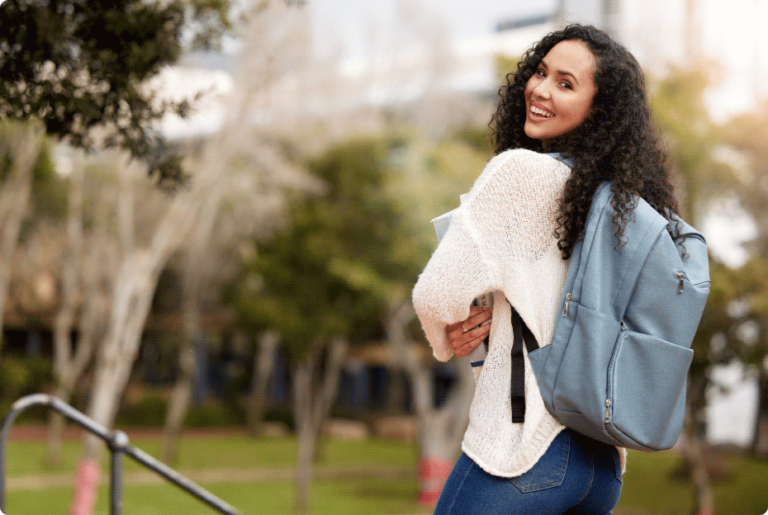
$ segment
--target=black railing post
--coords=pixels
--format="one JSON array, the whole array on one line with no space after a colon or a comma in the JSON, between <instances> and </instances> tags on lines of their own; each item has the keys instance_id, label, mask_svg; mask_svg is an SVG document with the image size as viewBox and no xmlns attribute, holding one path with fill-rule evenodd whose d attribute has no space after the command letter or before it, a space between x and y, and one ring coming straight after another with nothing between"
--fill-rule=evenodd
<instances>
[{"instance_id":1,"label":"black railing post","mask_svg":"<svg viewBox=\"0 0 768 515\"><path fill-rule=\"evenodd\" d=\"M53 397L43 394L34 394L21 398L14 402L4 420L2 428L0 431L0 511L5 512L6 508L5 484L6 462L6 447L5 443L7 440L10 428L18 415L29 407L37 405L48 405Z\"/></svg>"},{"instance_id":2,"label":"black railing post","mask_svg":"<svg viewBox=\"0 0 768 515\"><path fill-rule=\"evenodd\" d=\"M130 457L218 511L227 515L239 515L238 511L220 499L161 462L140 450L129 445L128 435L121 431L111 432L85 415L59 399L46 394L33 394L21 398L14 402L4 420L0 436L0 515L5 511L6 444L11 426L20 413L32 406L43 406L56 411L105 441L111 453L110 504L110 515L122 515L122 458L125 453Z\"/></svg>"},{"instance_id":3,"label":"black railing post","mask_svg":"<svg viewBox=\"0 0 768 515\"><path fill-rule=\"evenodd\" d=\"M111 460L110 497L110 503L111 515L122 515L122 470L123 453L129 442L128 436L123 432L118 430L112 433L109 443L109 447L112 453Z\"/></svg>"}]
</instances>

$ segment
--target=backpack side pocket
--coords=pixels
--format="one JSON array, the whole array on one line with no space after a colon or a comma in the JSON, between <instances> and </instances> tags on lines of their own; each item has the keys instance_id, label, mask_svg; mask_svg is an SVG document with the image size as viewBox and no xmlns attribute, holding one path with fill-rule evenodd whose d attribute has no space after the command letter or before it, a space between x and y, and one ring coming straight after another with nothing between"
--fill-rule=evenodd
<instances>
[{"instance_id":1,"label":"backpack side pocket","mask_svg":"<svg viewBox=\"0 0 768 515\"><path fill-rule=\"evenodd\" d=\"M685 390L687 374L693 357L693 350L673 344L652 336L631 331L623 331L617 342L617 348L609 368L609 386L607 398L611 405L606 411L606 431L629 447L645 447L659 450L671 448L675 443L681 431L685 407Z\"/></svg>"}]
</instances>

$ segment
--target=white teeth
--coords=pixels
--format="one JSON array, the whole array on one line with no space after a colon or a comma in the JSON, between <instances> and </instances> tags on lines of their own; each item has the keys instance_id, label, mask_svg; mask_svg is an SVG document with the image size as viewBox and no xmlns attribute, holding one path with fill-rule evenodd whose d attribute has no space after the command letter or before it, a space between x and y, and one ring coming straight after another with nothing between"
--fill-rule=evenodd
<instances>
[{"instance_id":1,"label":"white teeth","mask_svg":"<svg viewBox=\"0 0 768 515\"><path fill-rule=\"evenodd\" d=\"M548 118L553 116L553 114L547 112L541 109L534 106L531 106L531 112L535 114L543 116Z\"/></svg>"}]
</instances>

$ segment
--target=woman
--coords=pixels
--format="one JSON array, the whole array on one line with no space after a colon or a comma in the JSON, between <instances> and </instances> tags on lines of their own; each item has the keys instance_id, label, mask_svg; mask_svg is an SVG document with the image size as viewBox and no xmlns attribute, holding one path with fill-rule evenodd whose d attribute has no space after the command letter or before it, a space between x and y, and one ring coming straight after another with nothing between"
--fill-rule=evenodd
<instances>
[{"instance_id":1,"label":"woman","mask_svg":"<svg viewBox=\"0 0 768 515\"><path fill-rule=\"evenodd\" d=\"M489 335L489 351L478 379L460 457L444 488L434 513L610 514L621 492L625 452L569 431L546 410L526 354L525 379L525 422L512 422L510 396L512 331L510 318L513 305L541 346L551 342L563 285L574 244L582 238L594 191L603 181L610 181L614 197L616 246L623 245L624 227L633 210L632 195L639 195L660 213L677 214L666 158L653 127L641 68L632 55L603 32L591 26L572 25L544 37L523 56L515 73L509 73L492 125L496 153L452 217L450 228L413 289L414 305L437 359L445 361L453 355L466 356ZM494 309L469 308L473 298L488 291L494 294Z\"/></svg>"}]
</instances>

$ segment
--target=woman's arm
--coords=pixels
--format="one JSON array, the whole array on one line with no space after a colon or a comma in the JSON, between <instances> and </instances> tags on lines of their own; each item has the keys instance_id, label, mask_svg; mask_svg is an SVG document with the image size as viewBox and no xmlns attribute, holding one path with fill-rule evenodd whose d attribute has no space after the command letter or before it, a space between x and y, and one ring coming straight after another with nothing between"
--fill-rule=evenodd
<instances>
[{"instance_id":1,"label":"woman's arm","mask_svg":"<svg viewBox=\"0 0 768 515\"><path fill-rule=\"evenodd\" d=\"M448 231L422 273L413 291L413 301L415 310L420 320L437 359L443 361L448 360L454 353L448 338L447 326L465 321L470 314L470 306L475 297L494 289L493 274L467 224L460 207L454 214Z\"/></svg>"},{"instance_id":2,"label":"woman's arm","mask_svg":"<svg viewBox=\"0 0 768 515\"><path fill-rule=\"evenodd\" d=\"M534 265L556 242L553 235L559 199L568 168L551 157L524 150L512 150L499 155L490 161L461 206L454 212L449 229L419 279L413 293L414 306L438 360L450 359L456 346L462 348L468 342L456 324L469 318L471 301L480 294L503 289L507 298L523 307L534 293L532 271L538 268Z\"/></svg>"}]
</instances>

